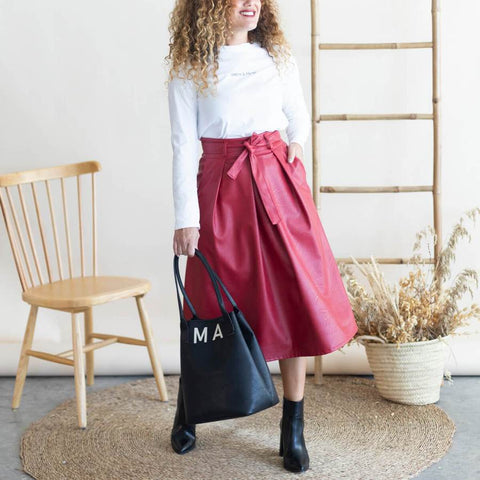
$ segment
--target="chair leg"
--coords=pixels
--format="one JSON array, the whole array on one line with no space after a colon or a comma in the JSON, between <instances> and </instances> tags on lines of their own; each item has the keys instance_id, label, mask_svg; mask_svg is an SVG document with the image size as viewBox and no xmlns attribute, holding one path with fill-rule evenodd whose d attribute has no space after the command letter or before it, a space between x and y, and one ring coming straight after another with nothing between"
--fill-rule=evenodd
<instances>
[{"instance_id":1,"label":"chair leg","mask_svg":"<svg viewBox=\"0 0 480 480\"><path fill-rule=\"evenodd\" d=\"M86 345L92 342L92 338L90 336L93 331L93 317L92 306L84 312L85 338L85 343ZM90 386L94 384L94 350L86 352L86 367L87 381L87 385Z\"/></svg>"},{"instance_id":2,"label":"chair leg","mask_svg":"<svg viewBox=\"0 0 480 480\"><path fill-rule=\"evenodd\" d=\"M139 295L135 297L140 318L145 339L147 343L147 347L154 375L159 392L161 401L168 401L168 396L162 367L156 350L155 341L149 318L144 305L143 299L143 295Z\"/></svg>"},{"instance_id":3,"label":"chair leg","mask_svg":"<svg viewBox=\"0 0 480 480\"><path fill-rule=\"evenodd\" d=\"M27 372L29 360L29 356L26 352L30 349L32 344L38 310L38 306L31 305L29 316L23 340L17 371L12 403L12 409L16 409L19 407Z\"/></svg>"},{"instance_id":4,"label":"chair leg","mask_svg":"<svg viewBox=\"0 0 480 480\"><path fill-rule=\"evenodd\" d=\"M86 397L85 374L84 356L81 333L80 318L79 313L72 313L72 337L73 349L74 371L75 384L77 408L78 423L80 428L86 428L87 421L86 410Z\"/></svg>"}]
</instances>

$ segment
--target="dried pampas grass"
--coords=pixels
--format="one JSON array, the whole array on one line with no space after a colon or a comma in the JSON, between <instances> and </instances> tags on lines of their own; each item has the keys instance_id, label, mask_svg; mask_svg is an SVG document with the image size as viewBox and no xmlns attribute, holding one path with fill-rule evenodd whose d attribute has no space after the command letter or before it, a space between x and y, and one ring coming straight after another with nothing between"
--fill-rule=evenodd
<instances>
[{"instance_id":1,"label":"dried pampas grass","mask_svg":"<svg viewBox=\"0 0 480 480\"><path fill-rule=\"evenodd\" d=\"M471 237L464 225L464 219L469 218L475 223L476 217L480 212L480 208L473 208L465 213L454 227L446 246L439 252L435 265L426 264L432 268L426 273L422 270L426 265L419 252L422 242L430 235L435 245L437 241L435 232L431 226L416 234L416 240L413 247L414 254L407 264L415 267L407 276L400 279L397 285L388 285L373 256L371 256L371 263L360 265L355 258L351 257L355 264L368 281L372 292L368 292L357 281L350 266L340 261L338 268L345 282L346 289L358 327L358 331L348 344L352 343L360 335L378 336L388 343L401 343L431 340L453 334L460 327L467 325L469 319L474 318L480 319L480 307L475 303L462 309L458 307L458 302L468 290L473 298L472 284L478 288L478 271L471 269L465 269L455 276L451 285L445 288L444 284L451 276L450 266L455 259L455 250L460 239L466 236L471 242Z\"/></svg>"}]
</instances>

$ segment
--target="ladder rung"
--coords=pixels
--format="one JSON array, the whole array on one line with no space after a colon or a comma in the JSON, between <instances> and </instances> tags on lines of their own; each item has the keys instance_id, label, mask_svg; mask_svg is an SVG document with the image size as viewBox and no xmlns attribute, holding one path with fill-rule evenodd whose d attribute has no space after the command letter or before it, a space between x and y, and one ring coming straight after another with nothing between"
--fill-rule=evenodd
<instances>
[{"instance_id":1,"label":"ladder rung","mask_svg":"<svg viewBox=\"0 0 480 480\"><path fill-rule=\"evenodd\" d=\"M378 258L374 257L376 263L381 264L408 264L410 258ZM353 260L350 258L340 258L335 257L336 262L339 262L349 264L354 264ZM366 257L360 258L355 257L355 260L359 263L371 263L371 259ZM423 258L418 262L421 263L430 264L434 264L434 258Z\"/></svg>"},{"instance_id":2,"label":"ladder rung","mask_svg":"<svg viewBox=\"0 0 480 480\"><path fill-rule=\"evenodd\" d=\"M423 48L433 48L433 42L397 42L395 43L319 43L318 45L319 49L328 50L339 50L362 49L400 49Z\"/></svg>"},{"instance_id":3,"label":"ladder rung","mask_svg":"<svg viewBox=\"0 0 480 480\"><path fill-rule=\"evenodd\" d=\"M410 113L402 113L400 114L324 114L319 116L317 122L324 121L336 121L343 120L341 121L354 120L402 120L404 119L409 120L430 119L434 119L434 114Z\"/></svg>"},{"instance_id":4,"label":"ladder rung","mask_svg":"<svg viewBox=\"0 0 480 480\"><path fill-rule=\"evenodd\" d=\"M433 185L422 185L418 186L364 186L360 187L356 186L321 186L319 189L320 192L327 193L388 193L411 192L433 192Z\"/></svg>"}]
</instances>

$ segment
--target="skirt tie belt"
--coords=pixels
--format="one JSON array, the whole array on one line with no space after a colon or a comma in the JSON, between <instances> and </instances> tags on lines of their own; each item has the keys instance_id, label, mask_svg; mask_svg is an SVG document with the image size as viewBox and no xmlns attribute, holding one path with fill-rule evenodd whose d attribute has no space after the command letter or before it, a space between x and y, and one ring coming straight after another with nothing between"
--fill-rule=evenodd
<instances>
[{"instance_id":1,"label":"skirt tie belt","mask_svg":"<svg viewBox=\"0 0 480 480\"><path fill-rule=\"evenodd\" d=\"M266 163L258 159L257 154L259 150L265 151L265 141L267 141L267 145L271 148L277 158L278 156L269 140L267 136L254 134L249 139L242 142L244 148L240 154L235 160L228 170L227 175L233 180L235 180L248 157L250 162L252 174L263 204L269 218L272 224L277 224L281 219L280 211L278 202L273 192L272 187L267 179L268 177L265 173L265 169Z\"/></svg>"}]
</instances>

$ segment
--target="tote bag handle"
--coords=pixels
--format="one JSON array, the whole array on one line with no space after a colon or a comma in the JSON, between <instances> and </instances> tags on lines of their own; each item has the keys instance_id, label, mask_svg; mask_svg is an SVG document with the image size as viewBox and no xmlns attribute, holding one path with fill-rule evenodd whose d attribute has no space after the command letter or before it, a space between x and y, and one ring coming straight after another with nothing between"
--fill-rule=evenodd
<instances>
[{"instance_id":1,"label":"tote bag handle","mask_svg":"<svg viewBox=\"0 0 480 480\"><path fill-rule=\"evenodd\" d=\"M223 298L219 289L217 281L219 282L222 289L235 310L239 310L236 303L228 291L226 287L217 274L212 268L202 253L197 249L195 249L195 254L201 261L205 267L211 279L215 292L223 317L230 320L229 316L226 310ZM181 278L179 270L179 256L174 254L174 273L176 290L181 322L186 323L178 289L179 287L188 306L194 317L198 317L196 311L187 295L183 284Z\"/></svg>"}]
</instances>

